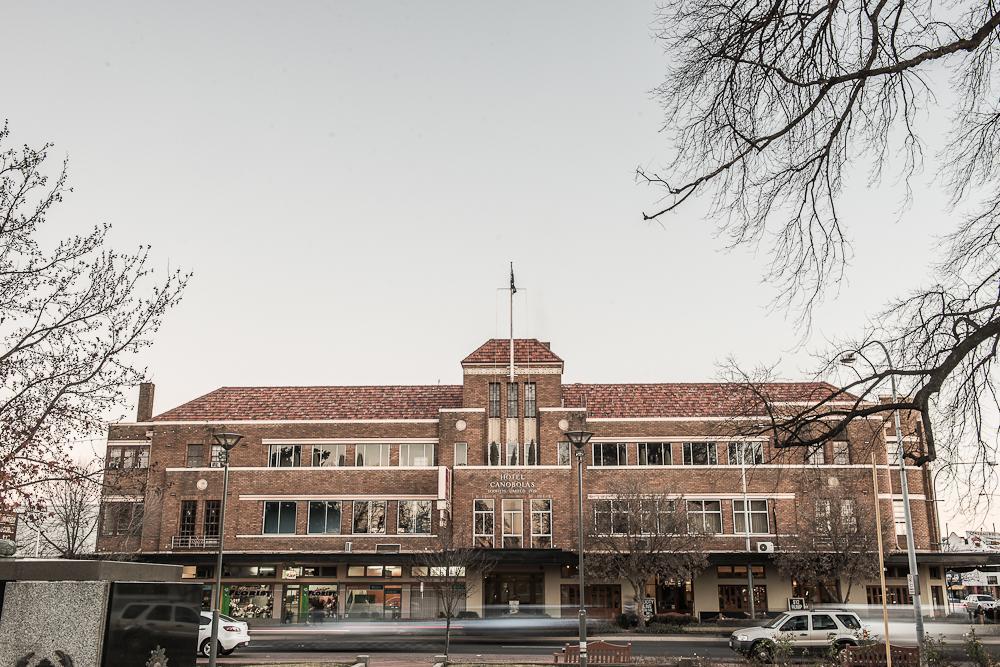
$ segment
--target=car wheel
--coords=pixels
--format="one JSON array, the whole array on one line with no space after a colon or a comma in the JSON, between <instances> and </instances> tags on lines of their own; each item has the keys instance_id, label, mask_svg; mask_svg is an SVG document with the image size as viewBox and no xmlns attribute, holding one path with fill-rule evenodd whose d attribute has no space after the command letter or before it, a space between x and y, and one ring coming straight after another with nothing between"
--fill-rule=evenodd
<instances>
[{"instance_id":1,"label":"car wheel","mask_svg":"<svg viewBox=\"0 0 1000 667\"><path fill-rule=\"evenodd\" d=\"M770 663L772 659L772 650L768 643L764 641L758 641L753 644L751 648L751 657L754 661L762 663Z\"/></svg>"},{"instance_id":2,"label":"car wheel","mask_svg":"<svg viewBox=\"0 0 1000 667\"><path fill-rule=\"evenodd\" d=\"M854 646L858 646L855 642L848 640L841 641L837 641L835 645L836 653L839 654L845 649Z\"/></svg>"},{"instance_id":3,"label":"car wheel","mask_svg":"<svg viewBox=\"0 0 1000 667\"><path fill-rule=\"evenodd\" d=\"M199 653L204 657L210 657L210 638L206 638L201 644L199 648ZM217 655L228 655L232 653L232 648L227 652L220 642L217 649Z\"/></svg>"}]
</instances>

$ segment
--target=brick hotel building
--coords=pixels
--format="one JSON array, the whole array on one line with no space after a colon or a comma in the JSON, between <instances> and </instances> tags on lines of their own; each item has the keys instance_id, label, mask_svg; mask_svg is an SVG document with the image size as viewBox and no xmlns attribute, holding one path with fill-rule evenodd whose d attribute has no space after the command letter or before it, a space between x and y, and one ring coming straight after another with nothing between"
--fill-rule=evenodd
<instances>
[{"instance_id":1,"label":"brick hotel building","mask_svg":"<svg viewBox=\"0 0 1000 667\"><path fill-rule=\"evenodd\" d=\"M742 613L746 604L746 571L753 568L758 606L781 611L798 591L775 567L769 548L780 551L798 512L814 512L813 500L796 491L805 468L841 480L867 480L868 493L849 508L863 521L872 521L870 442L879 442L879 500L883 516L895 517L899 547L903 544L898 472L884 446L895 434L882 420L854 423L843 442L830 442L808 457L800 450L775 451L768 439L739 437L733 427L745 416L731 386L720 384L563 384L564 361L544 341L514 340L514 382L510 382L510 342L491 339L461 361L462 384L400 386L224 387L153 417L153 386L141 386L136 422L109 426L108 473L132 481L104 494L97 550L106 553L134 552L144 560L183 565L186 577L211 585L219 528L222 476L211 434L228 429L244 436L232 453L225 525L224 612L265 622L360 616L425 617L436 615L439 604L414 575L419 554L435 544L435 532L450 512L457 541L491 551L497 566L467 595L466 609L482 614L500 613L515 603L573 616L576 602L576 470L565 431L586 430L594 433L585 458L586 513L613 512L609 490L626 477L638 478L652 492L683 496L689 521L712 534L703 541L710 565L691 582L650 581L645 595L655 599L658 612L676 611L704 616ZM922 598L932 612L945 604L944 566L951 560L939 550L940 536L929 472L914 467L908 474ZM632 597L627 583L595 580L587 589L588 606L597 616L617 614ZM783 383L768 386L771 395L790 405L818 400L832 389L823 383ZM898 549L887 561L890 602L908 602L905 557ZM746 446L754 461L745 496L734 454ZM850 602L881 601L875 580L854 585ZM919 433L906 433L907 440L919 447Z\"/></svg>"}]
</instances>

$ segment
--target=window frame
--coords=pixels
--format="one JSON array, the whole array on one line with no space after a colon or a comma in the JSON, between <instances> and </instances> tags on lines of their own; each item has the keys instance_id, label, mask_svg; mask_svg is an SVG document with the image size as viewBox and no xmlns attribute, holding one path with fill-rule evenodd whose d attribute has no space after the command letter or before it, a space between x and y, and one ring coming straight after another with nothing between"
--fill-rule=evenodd
<instances>
[{"instance_id":1,"label":"window frame","mask_svg":"<svg viewBox=\"0 0 1000 667\"><path fill-rule=\"evenodd\" d=\"M402 443L398 445L398 456L397 467L433 467L435 458L434 443ZM418 458L425 458L428 462L422 465L415 463L404 463L404 450L408 460L414 460ZM421 457L413 456L412 454L417 448L421 448L425 456Z\"/></svg>"},{"instance_id":2,"label":"window frame","mask_svg":"<svg viewBox=\"0 0 1000 667\"><path fill-rule=\"evenodd\" d=\"M195 499L182 499L180 505L180 511L179 520L177 528L179 537L192 537L196 535L197 527L198 523L197 519L198 515L198 501Z\"/></svg>"},{"instance_id":3,"label":"window frame","mask_svg":"<svg viewBox=\"0 0 1000 667\"><path fill-rule=\"evenodd\" d=\"M347 460L347 444L328 444L318 444L312 445L310 460L312 467L345 467L348 465ZM330 452L325 462L316 460L320 452ZM336 462L329 463L331 460Z\"/></svg>"},{"instance_id":4,"label":"window frame","mask_svg":"<svg viewBox=\"0 0 1000 667\"><path fill-rule=\"evenodd\" d=\"M387 534L387 530L386 521L388 513L387 504L387 500L353 500L352 514L351 535L383 535ZM362 505L366 506L366 524L369 529L364 532L357 531L358 508ZM382 523L380 531L374 531L370 530L372 524L373 510L376 507L381 507L382 511Z\"/></svg>"},{"instance_id":5,"label":"window frame","mask_svg":"<svg viewBox=\"0 0 1000 667\"><path fill-rule=\"evenodd\" d=\"M505 498L501 500L501 544L503 549L512 548L523 548L524 542L524 500L520 498ZM516 527L517 532L508 533L506 529L508 524L507 518L509 514L512 518L511 523L512 528ZM517 545L508 546L508 538L518 541ZM507 502L518 509L506 509ZM516 515L517 521L512 520Z\"/></svg>"},{"instance_id":6,"label":"window frame","mask_svg":"<svg viewBox=\"0 0 1000 667\"><path fill-rule=\"evenodd\" d=\"M202 532L204 537L208 538L213 537L217 538L220 537L221 521L221 499L206 499L204 502L204 510L202 520Z\"/></svg>"},{"instance_id":7,"label":"window frame","mask_svg":"<svg viewBox=\"0 0 1000 667\"><path fill-rule=\"evenodd\" d=\"M764 458L764 441L746 440L744 441L732 441L728 443L727 452L728 464L736 466L748 466L750 467L763 464ZM751 449L751 462L745 462L747 457L746 453L747 449Z\"/></svg>"},{"instance_id":8,"label":"window frame","mask_svg":"<svg viewBox=\"0 0 1000 667\"><path fill-rule=\"evenodd\" d=\"M520 393L519 389L520 385L518 382L507 382L506 411L506 417L509 419L518 418L520 415L519 405L520 397Z\"/></svg>"},{"instance_id":9,"label":"window frame","mask_svg":"<svg viewBox=\"0 0 1000 667\"><path fill-rule=\"evenodd\" d=\"M501 398L501 383L497 382L490 382L488 385L488 418L501 418L501 407L502 403Z\"/></svg>"},{"instance_id":10,"label":"window frame","mask_svg":"<svg viewBox=\"0 0 1000 667\"><path fill-rule=\"evenodd\" d=\"M535 382L524 382L524 418L529 419L536 419L538 415L537 404L537 386Z\"/></svg>"},{"instance_id":11,"label":"window frame","mask_svg":"<svg viewBox=\"0 0 1000 667\"><path fill-rule=\"evenodd\" d=\"M359 443L355 445L355 455L354 457L355 467L375 467L382 468L391 466L391 445L387 443ZM367 460L369 450L374 447L378 449L378 464L373 464ZM365 453L362 458L362 463L358 463L358 458L363 450ZM383 458L384 453L384 463L382 463Z\"/></svg>"},{"instance_id":12,"label":"window frame","mask_svg":"<svg viewBox=\"0 0 1000 667\"><path fill-rule=\"evenodd\" d=\"M473 500L473 546L478 547L495 548L496 524L496 503L494 498L481 498ZM479 531L479 519L484 518L488 516L491 529L489 533ZM489 504L489 509L480 509L479 503ZM484 538L488 538L489 545L484 544Z\"/></svg>"},{"instance_id":13,"label":"window frame","mask_svg":"<svg viewBox=\"0 0 1000 667\"><path fill-rule=\"evenodd\" d=\"M673 465L672 458L672 443L662 441L658 442L640 442L636 443L637 453L636 465L647 466L668 466ZM650 446L658 446L660 450L660 456L666 460L660 463L648 463ZM665 451L666 456L663 455Z\"/></svg>"},{"instance_id":14,"label":"window frame","mask_svg":"<svg viewBox=\"0 0 1000 667\"><path fill-rule=\"evenodd\" d=\"M568 441L561 441L557 443L557 465L572 466L572 443ZM565 451L565 463L563 463L563 455Z\"/></svg>"},{"instance_id":15,"label":"window frame","mask_svg":"<svg viewBox=\"0 0 1000 667\"><path fill-rule=\"evenodd\" d=\"M808 465L817 466L826 465L825 445L821 445L811 449L807 449L805 463Z\"/></svg>"},{"instance_id":16,"label":"window frame","mask_svg":"<svg viewBox=\"0 0 1000 667\"><path fill-rule=\"evenodd\" d=\"M770 504L768 499L750 498L746 500L747 506L742 510L737 510L737 503L743 504L745 499L739 498L732 499L733 521L734 534L739 535L770 535ZM763 532L754 530L754 515L758 516L763 515L765 520L765 529ZM746 529L740 530L737 521L741 517L750 528L749 534ZM753 503L764 503L763 509L754 509Z\"/></svg>"},{"instance_id":17,"label":"window frame","mask_svg":"<svg viewBox=\"0 0 1000 667\"><path fill-rule=\"evenodd\" d=\"M315 501L308 502L307 530L307 534L324 535L342 535L344 502L339 500L327 500ZM324 531L313 531L313 515L314 505L322 505ZM336 505L339 516L339 520L336 526L336 531L330 531L330 505Z\"/></svg>"},{"instance_id":18,"label":"window frame","mask_svg":"<svg viewBox=\"0 0 1000 667\"><path fill-rule=\"evenodd\" d=\"M683 465L693 466L697 465L708 466L714 466L718 465L718 443L711 441L687 441L683 443L683 453L682 457ZM706 463L695 463L695 447L700 447L705 446L705 453Z\"/></svg>"},{"instance_id":19,"label":"window frame","mask_svg":"<svg viewBox=\"0 0 1000 667\"><path fill-rule=\"evenodd\" d=\"M204 467L204 451L205 445L202 443L189 443L186 445L185 456L185 468L199 468ZM197 448L198 453L196 457L192 457L192 448ZM192 463L196 460L197 464Z\"/></svg>"},{"instance_id":20,"label":"window frame","mask_svg":"<svg viewBox=\"0 0 1000 667\"><path fill-rule=\"evenodd\" d=\"M709 535L720 534L725 534L721 500L709 499L687 499L685 509L688 519L688 525L689 533L691 530L691 514L701 515L702 532ZM719 531L710 531L706 529L707 516L719 514ZM707 503L718 503L718 510L713 510L709 511L707 508ZM700 509L692 513L692 504L700 504Z\"/></svg>"},{"instance_id":21,"label":"window frame","mask_svg":"<svg viewBox=\"0 0 1000 667\"><path fill-rule=\"evenodd\" d=\"M453 465L456 466L468 466L468 442L455 442L454 444Z\"/></svg>"},{"instance_id":22,"label":"window frame","mask_svg":"<svg viewBox=\"0 0 1000 667\"><path fill-rule=\"evenodd\" d=\"M262 501L262 522L261 535L292 535L297 534L296 526L297 518L297 508L298 502L282 500L280 501ZM277 524L277 530L272 532L266 531L267 523L267 509L268 505L278 505ZM291 506L292 516L292 526L293 530L289 532L281 530L283 509L287 510L287 506Z\"/></svg>"},{"instance_id":23,"label":"window frame","mask_svg":"<svg viewBox=\"0 0 1000 667\"><path fill-rule=\"evenodd\" d=\"M268 468L293 468L302 467L302 444L268 444ZM291 457L292 463L288 465L282 464L284 449L291 449Z\"/></svg>"},{"instance_id":24,"label":"window frame","mask_svg":"<svg viewBox=\"0 0 1000 667\"><path fill-rule=\"evenodd\" d=\"M849 441L832 441L832 460L834 465L851 465L850 445Z\"/></svg>"},{"instance_id":25,"label":"window frame","mask_svg":"<svg viewBox=\"0 0 1000 667\"><path fill-rule=\"evenodd\" d=\"M416 535L429 535L433 533L433 508L431 500L399 500L397 503L397 534ZM413 529L403 530L404 524L402 520L403 508L404 504L408 506L418 506L417 510L412 512L411 521L408 527ZM426 508L426 530L417 530L420 526L420 516L424 507Z\"/></svg>"},{"instance_id":26,"label":"window frame","mask_svg":"<svg viewBox=\"0 0 1000 667\"><path fill-rule=\"evenodd\" d=\"M616 442L595 442L591 443L592 463L592 467L609 467L624 466L628 465L628 442L614 441ZM608 458L605 453L606 447L613 447L616 454L615 459L616 463L604 463ZM602 452L599 463L597 455L598 447Z\"/></svg>"},{"instance_id":27,"label":"window frame","mask_svg":"<svg viewBox=\"0 0 1000 667\"><path fill-rule=\"evenodd\" d=\"M531 548L553 548L553 530L552 525L553 515L552 508L553 504L551 499L546 498L536 499L534 498L529 500L530 522L530 542ZM548 532L535 532L535 523L536 515L540 517L547 517L548 527ZM546 503L547 505L542 509L536 509L536 503ZM543 541L547 537L547 544L536 544L536 537Z\"/></svg>"}]
</instances>

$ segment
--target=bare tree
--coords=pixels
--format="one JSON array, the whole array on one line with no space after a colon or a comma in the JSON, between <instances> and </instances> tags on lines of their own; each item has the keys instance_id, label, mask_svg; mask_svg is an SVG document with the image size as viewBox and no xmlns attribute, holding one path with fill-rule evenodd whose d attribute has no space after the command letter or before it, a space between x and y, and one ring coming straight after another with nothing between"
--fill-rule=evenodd
<instances>
[{"instance_id":1,"label":"bare tree","mask_svg":"<svg viewBox=\"0 0 1000 667\"><path fill-rule=\"evenodd\" d=\"M899 408L919 414L926 449L910 456L916 462L996 459L999 441L988 417L1000 411L996 383L1000 320L1000 115L996 53L1000 42L1000 4L995 0L961 0L944 4L923 0L868 1L778 0L774 2L667 0L661 7L658 33L672 62L668 80L656 91L666 110L666 126L676 157L663 172L638 171L641 179L662 189L664 201L644 218L660 220L692 199L707 198L710 218L718 221L733 245L768 244L772 261L768 278L779 286L778 301L799 311L804 326L827 288L841 279L850 250L847 225L839 210L847 175L868 169L876 184L888 170L906 184L905 205L910 201L913 180L930 155L955 212L953 226L944 228L941 261L931 269L929 282L888 305L875 326L854 339L836 345L821 373L828 373L844 351L854 351L866 365L859 378L808 410L775 416L779 445L808 447L843 431L852 421ZM928 115L951 123L942 146L929 153L924 141L941 134L920 124ZM901 399L894 403L875 400L891 375L899 382ZM889 354L872 345L884 342Z\"/></svg>"},{"instance_id":2,"label":"bare tree","mask_svg":"<svg viewBox=\"0 0 1000 667\"><path fill-rule=\"evenodd\" d=\"M828 473L816 471L801 476L798 494L800 500L790 535L782 539L780 552L775 555L775 562L782 573L793 578L808 598L815 602L847 602L855 585L878 576L878 536L874 528L882 530L886 554L894 545L889 539L894 537L890 513L883 513L881 527L874 526L873 491L870 483L860 479L832 478Z\"/></svg>"},{"instance_id":3,"label":"bare tree","mask_svg":"<svg viewBox=\"0 0 1000 667\"><path fill-rule=\"evenodd\" d=\"M641 611L646 584L658 579L682 581L693 578L708 565L704 550L705 535L702 527L690 527L684 498L646 491L639 479L626 478L613 485L609 492L611 498L595 500L592 506L594 518L587 548L586 567L595 578L613 581L623 579L631 585L633 602L641 623L646 623Z\"/></svg>"},{"instance_id":4,"label":"bare tree","mask_svg":"<svg viewBox=\"0 0 1000 667\"><path fill-rule=\"evenodd\" d=\"M178 302L189 276L176 271L154 283L146 247L134 253L120 253L107 248L107 224L65 239L48 249L42 245L47 217L68 192L66 162L52 171L48 159L49 143L38 148L13 146L6 123L0 131L0 509L32 512L39 502L38 484L49 480L72 479L88 473L70 459L67 441L100 432L112 412L120 408L124 390L143 380L143 371L135 366L135 354L149 345L166 312Z\"/></svg>"},{"instance_id":5,"label":"bare tree","mask_svg":"<svg viewBox=\"0 0 1000 667\"><path fill-rule=\"evenodd\" d=\"M430 592L439 606L439 613L445 619L444 656L449 655L453 619L464 609L468 596L480 588L483 580L495 566L495 560L487 550L463 544L456 535L449 511L443 514L436 529L436 536L429 547L415 557L414 576L425 590Z\"/></svg>"}]
</instances>

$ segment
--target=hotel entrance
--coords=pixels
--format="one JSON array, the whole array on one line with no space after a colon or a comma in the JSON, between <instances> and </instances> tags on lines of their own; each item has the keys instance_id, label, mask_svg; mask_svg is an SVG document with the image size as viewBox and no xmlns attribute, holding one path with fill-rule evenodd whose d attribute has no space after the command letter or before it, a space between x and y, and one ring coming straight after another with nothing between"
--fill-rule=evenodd
<instances>
[{"instance_id":1,"label":"hotel entrance","mask_svg":"<svg viewBox=\"0 0 1000 667\"><path fill-rule=\"evenodd\" d=\"M542 612L544 605L544 573L510 572L493 572L484 578L483 592L484 616L495 616L513 613L521 613L536 609Z\"/></svg>"}]
</instances>

